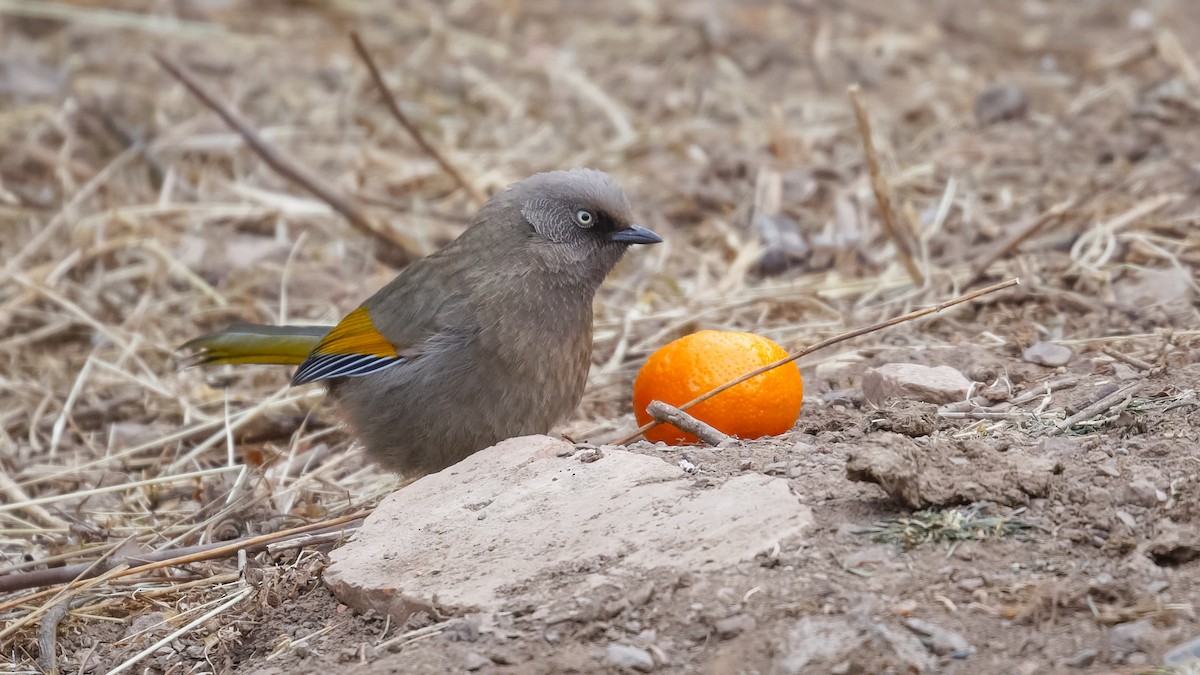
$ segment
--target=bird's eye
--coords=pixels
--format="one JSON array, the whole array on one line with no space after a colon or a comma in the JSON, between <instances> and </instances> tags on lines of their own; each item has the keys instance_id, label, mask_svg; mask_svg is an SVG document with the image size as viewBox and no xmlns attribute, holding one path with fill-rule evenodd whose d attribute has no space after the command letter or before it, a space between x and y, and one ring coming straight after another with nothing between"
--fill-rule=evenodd
<instances>
[{"instance_id":1,"label":"bird's eye","mask_svg":"<svg viewBox=\"0 0 1200 675\"><path fill-rule=\"evenodd\" d=\"M575 217L578 224L583 227L589 227L593 225L595 219L593 214L589 211L585 209L581 209L576 212Z\"/></svg>"}]
</instances>

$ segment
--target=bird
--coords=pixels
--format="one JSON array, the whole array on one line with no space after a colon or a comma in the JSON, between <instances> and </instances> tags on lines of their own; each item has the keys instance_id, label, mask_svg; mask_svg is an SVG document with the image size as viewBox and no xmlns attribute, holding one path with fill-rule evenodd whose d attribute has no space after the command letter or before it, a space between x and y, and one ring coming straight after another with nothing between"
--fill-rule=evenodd
<instances>
[{"instance_id":1,"label":"bird","mask_svg":"<svg viewBox=\"0 0 1200 675\"><path fill-rule=\"evenodd\" d=\"M570 169L533 174L491 197L455 241L412 263L334 326L269 326L242 323L189 341L180 348L191 352L191 365L270 364L297 366L291 384L323 383L368 454L378 465L412 479L447 468L476 452L508 438L545 433L574 410L582 398L591 361L594 296L602 282L630 246L661 243L661 236L635 223L627 196L610 174L594 169Z\"/></svg>"}]
</instances>

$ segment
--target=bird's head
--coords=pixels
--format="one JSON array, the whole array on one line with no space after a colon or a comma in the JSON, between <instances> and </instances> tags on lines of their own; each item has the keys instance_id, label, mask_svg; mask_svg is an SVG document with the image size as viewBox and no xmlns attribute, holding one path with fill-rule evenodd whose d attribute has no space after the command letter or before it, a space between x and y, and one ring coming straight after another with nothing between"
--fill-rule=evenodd
<instances>
[{"instance_id":1,"label":"bird's head","mask_svg":"<svg viewBox=\"0 0 1200 675\"><path fill-rule=\"evenodd\" d=\"M511 233L524 239L531 251L550 266L560 269L573 267L583 272L605 276L630 245L659 243L663 240L649 229L635 224L627 197L611 176L598 170L576 169L536 174L515 184L491 201L506 212L505 222L515 222L517 232Z\"/></svg>"}]
</instances>

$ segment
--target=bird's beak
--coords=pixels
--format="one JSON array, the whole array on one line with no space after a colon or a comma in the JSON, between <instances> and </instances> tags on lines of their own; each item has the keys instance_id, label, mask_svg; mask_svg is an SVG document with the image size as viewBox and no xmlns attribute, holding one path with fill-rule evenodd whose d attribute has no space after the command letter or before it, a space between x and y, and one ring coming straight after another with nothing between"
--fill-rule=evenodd
<instances>
[{"instance_id":1,"label":"bird's beak","mask_svg":"<svg viewBox=\"0 0 1200 675\"><path fill-rule=\"evenodd\" d=\"M629 244L654 244L663 242L661 237L652 231L644 227L632 224L629 228L615 231L611 235L611 240L617 242Z\"/></svg>"}]
</instances>

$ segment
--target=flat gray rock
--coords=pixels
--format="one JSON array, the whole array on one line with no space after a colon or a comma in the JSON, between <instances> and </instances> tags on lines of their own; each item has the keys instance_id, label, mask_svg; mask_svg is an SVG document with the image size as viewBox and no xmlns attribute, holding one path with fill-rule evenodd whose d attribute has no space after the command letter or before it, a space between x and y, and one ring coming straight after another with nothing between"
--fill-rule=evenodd
<instances>
[{"instance_id":1,"label":"flat gray rock","mask_svg":"<svg viewBox=\"0 0 1200 675\"><path fill-rule=\"evenodd\" d=\"M965 400L972 384L960 371L948 366L931 367L912 363L890 363L866 370L863 376L862 389L866 400L877 405L891 399L903 399L942 404Z\"/></svg>"},{"instance_id":2,"label":"flat gray rock","mask_svg":"<svg viewBox=\"0 0 1200 675\"><path fill-rule=\"evenodd\" d=\"M604 560L600 573L578 574L581 589L636 570L671 568L686 571L719 569L741 562L801 534L812 522L812 513L791 491L785 480L758 474L740 475L715 488L697 489L686 472L657 458L614 448L601 448L601 458L584 463L572 456L556 456L573 446L542 435L507 440L439 473L422 478L387 497L346 545L334 551L324 580L343 603L361 610L373 608L403 622L412 612L437 610L441 615L496 611L509 602L540 602L538 579L550 579L584 560Z\"/></svg>"},{"instance_id":3,"label":"flat gray rock","mask_svg":"<svg viewBox=\"0 0 1200 675\"><path fill-rule=\"evenodd\" d=\"M1074 355L1070 349L1064 346L1047 342L1040 342L1032 345L1024 350L1023 357L1025 361L1049 367L1058 367L1067 365Z\"/></svg>"}]
</instances>

